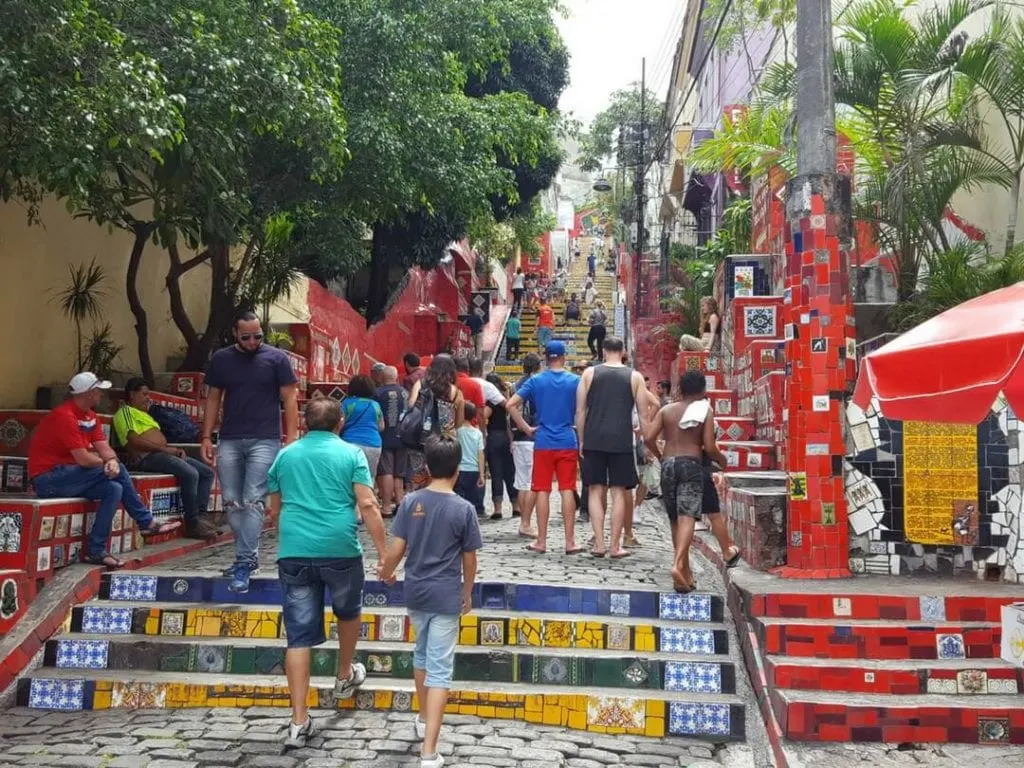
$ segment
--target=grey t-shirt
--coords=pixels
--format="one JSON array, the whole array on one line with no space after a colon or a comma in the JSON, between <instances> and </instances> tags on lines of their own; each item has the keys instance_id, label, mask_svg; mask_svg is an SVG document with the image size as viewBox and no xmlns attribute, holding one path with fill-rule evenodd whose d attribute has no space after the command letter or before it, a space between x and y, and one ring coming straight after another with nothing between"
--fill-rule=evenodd
<instances>
[{"instance_id":1,"label":"grey t-shirt","mask_svg":"<svg viewBox=\"0 0 1024 768\"><path fill-rule=\"evenodd\" d=\"M461 614L462 574L461 558L463 553L481 549L482 540L475 510L471 503L454 494L424 489L406 495L399 507L392 528L392 534L407 541L407 554L405 568L404 594L406 605L410 609L448 615Z\"/></svg>"}]
</instances>

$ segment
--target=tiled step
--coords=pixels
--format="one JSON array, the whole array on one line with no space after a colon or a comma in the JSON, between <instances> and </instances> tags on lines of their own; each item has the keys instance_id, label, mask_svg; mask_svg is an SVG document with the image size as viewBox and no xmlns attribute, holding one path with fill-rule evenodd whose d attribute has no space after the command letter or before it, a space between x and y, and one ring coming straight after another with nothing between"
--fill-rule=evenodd
<instances>
[{"instance_id":1,"label":"tiled step","mask_svg":"<svg viewBox=\"0 0 1024 768\"><path fill-rule=\"evenodd\" d=\"M988 695L1012 695L1022 691L1022 670L998 659L946 660L923 661L911 660L899 661L860 659L815 659L803 657L769 656L766 661L766 671L769 684L777 688L899 695L935 694Z\"/></svg>"},{"instance_id":2,"label":"tiled step","mask_svg":"<svg viewBox=\"0 0 1024 768\"><path fill-rule=\"evenodd\" d=\"M772 488L777 488L785 492L788 480L788 474L781 470L764 470L760 471L724 471L724 476L727 488L757 488L761 489Z\"/></svg>"},{"instance_id":3,"label":"tiled step","mask_svg":"<svg viewBox=\"0 0 1024 768\"><path fill-rule=\"evenodd\" d=\"M601 617L552 614L542 618L508 611L480 609L461 618L459 644L463 646L524 647L599 649L643 652L683 653L710 656L727 654L729 645L727 632L718 625L689 622L655 621L630 623L628 618L604 621ZM71 618L71 631L91 634L280 639L285 635L280 605L199 605L187 603L145 604L98 601L73 608ZM412 642L415 634L403 608L381 608L363 609L361 638L369 641ZM328 633L336 631L332 611L325 607L325 628Z\"/></svg>"},{"instance_id":4,"label":"tiled step","mask_svg":"<svg viewBox=\"0 0 1024 768\"><path fill-rule=\"evenodd\" d=\"M719 441L750 441L755 440L755 423L753 418L736 416L715 416L716 436Z\"/></svg>"},{"instance_id":5,"label":"tiled step","mask_svg":"<svg viewBox=\"0 0 1024 768\"><path fill-rule=\"evenodd\" d=\"M455 656L454 678L455 682L542 683L557 685L675 691L686 693L736 693L735 668L731 662L710 659L706 656L651 653L640 656L624 655L622 651L589 649L584 653L574 649L521 647L501 650L485 646L460 648ZM166 672L215 673L238 675L284 674L285 640L213 638L181 638L162 636L142 641L122 636L76 634L47 641L43 665L63 669L97 669ZM365 664L370 677L385 679L413 679L413 644L363 641L356 650L356 660ZM313 651L313 675L335 675L338 664L338 647L333 642Z\"/></svg>"},{"instance_id":6,"label":"tiled step","mask_svg":"<svg viewBox=\"0 0 1024 768\"><path fill-rule=\"evenodd\" d=\"M707 390L706 394L710 401L716 417L735 416L739 415L737 408L737 399L736 394L733 390L719 389Z\"/></svg>"},{"instance_id":7,"label":"tiled step","mask_svg":"<svg viewBox=\"0 0 1024 768\"><path fill-rule=\"evenodd\" d=\"M723 621L724 607L721 596L696 592L686 595L648 590L616 590L527 583L480 582L474 586L473 603L477 609L580 615L603 617L657 619L668 621L718 622ZM248 594L236 594L227 589L230 580L216 575L199 575L153 570L143 574L119 573L103 575L98 597L113 601L196 603L263 604L279 605L281 601L280 584L276 576L258 575L251 579ZM369 579L363 587L363 606L369 608L404 608L404 581L390 585Z\"/></svg>"},{"instance_id":8,"label":"tiled step","mask_svg":"<svg viewBox=\"0 0 1024 768\"><path fill-rule=\"evenodd\" d=\"M636 696L624 696L620 688L587 688L585 693L574 693L575 688L537 684L467 682L458 684L450 693L446 712L559 726L599 733L657 736L676 735L724 741L744 739L744 704L735 695L694 695L650 690ZM287 683L283 675L238 676L197 673L143 672L139 673L98 670L41 669L19 682L18 704L35 708L65 710L122 708L247 707L286 707L290 704ZM418 709L412 680L368 679L353 699L338 701L333 696L333 677L314 676L307 704L312 707L409 712Z\"/></svg>"},{"instance_id":9,"label":"tiled step","mask_svg":"<svg viewBox=\"0 0 1024 768\"><path fill-rule=\"evenodd\" d=\"M1004 590L1003 595L965 594L960 584L950 583L945 589L947 594L922 595L916 594L861 594L846 590L844 583L837 583L826 593L792 593L762 594L750 596L750 613L754 616L793 618L834 619L840 622L862 620L884 620L924 622L1001 622L1001 607L1020 600L1020 593L1012 588ZM897 581L888 585L894 592L900 589ZM996 590L1000 585L989 585Z\"/></svg>"},{"instance_id":10,"label":"tiled step","mask_svg":"<svg viewBox=\"0 0 1024 768\"><path fill-rule=\"evenodd\" d=\"M878 694L852 695L848 694L785 690L771 692L770 698L784 736L797 741L877 742L896 743L924 742L929 743L1024 744L1024 698L1017 695L959 696L922 695L895 696ZM994 757L992 765L1010 766Z\"/></svg>"},{"instance_id":11,"label":"tiled step","mask_svg":"<svg viewBox=\"0 0 1024 768\"><path fill-rule=\"evenodd\" d=\"M719 440L718 446L726 457L728 464L727 469L741 471L773 470L776 466L775 455L775 445L767 441L743 441Z\"/></svg>"},{"instance_id":12,"label":"tiled step","mask_svg":"<svg viewBox=\"0 0 1024 768\"><path fill-rule=\"evenodd\" d=\"M1000 624L990 622L966 624L946 622L939 623L902 625L887 621L791 619L759 616L753 622L764 653L804 657L831 658L866 658L886 660L927 659L963 659L998 658L1000 653Z\"/></svg>"}]
</instances>

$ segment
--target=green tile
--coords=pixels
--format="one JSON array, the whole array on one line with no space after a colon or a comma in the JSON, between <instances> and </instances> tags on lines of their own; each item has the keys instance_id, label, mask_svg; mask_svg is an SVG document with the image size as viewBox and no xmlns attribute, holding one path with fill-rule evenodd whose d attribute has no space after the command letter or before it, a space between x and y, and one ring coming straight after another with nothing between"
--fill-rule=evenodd
<instances>
[{"instance_id":1,"label":"green tile","mask_svg":"<svg viewBox=\"0 0 1024 768\"><path fill-rule=\"evenodd\" d=\"M490 662L488 656L483 654L456 653L454 668L454 678L461 681L485 681L489 679L490 669L489 671Z\"/></svg>"},{"instance_id":2,"label":"green tile","mask_svg":"<svg viewBox=\"0 0 1024 768\"><path fill-rule=\"evenodd\" d=\"M495 651L488 654L488 676L484 679L494 682L510 683L514 682L516 677L515 666L515 658L512 653Z\"/></svg>"},{"instance_id":3,"label":"green tile","mask_svg":"<svg viewBox=\"0 0 1024 768\"><path fill-rule=\"evenodd\" d=\"M594 658L584 660L584 679L586 685L597 687L622 687L624 666L632 662L632 659L617 659Z\"/></svg>"},{"instance_id":4,"label":"green tile","mask_svg":"<svg viewBox=\"0 0 1024 768\"><path fill-rule=\"evenodd\" d=\"M284 655L285 649L281 647L257 647L255 650L255 658L254 665L256 674L284 674Z\"/></svg>"},{"instance_id":5,"label":"green tile","mask_svg":"<svg viewBox=\"0 0 1024 768\"><path fill-rule=\"evenodd\" d=\"M402 679L412 679L414 675L413 664L413 656L412 652L404 651L397 651L392 654L392 677Z\"/></svg>"},{"instance_id":6,"label":"green tile","mask_svg":"<svg viewBox=\"0 0 1024 768\"><path fill-rule=\"evenodd\" d=\"M169 649L160 655L158 670L164 672L186 672L191 671L189 666L191 657L190 646L179 646L172 649Z\"/></svg>"},{"instance_id":7,"label":"green tile","mask_svg":"<svg viewBox=\"0 0 1024 768\"><path fill-rule=\"evenodd\" d=\"M337 675L337 649L313 649L311 656L311 674L314 676L321 676L325 677Z\"/></svg>"},{"instance_id":8,"label":"green tile","mask_svg":"<svg viewBox=\"0 0 1024 768\"><path fill-rule=\"evenodd\" d=\"M231 658L231 664L228 671L235 674L246 674L250 675L255 674L256 669L255 662L256 649L252 647L235 648Z\"/></svg>"}]
</instances>

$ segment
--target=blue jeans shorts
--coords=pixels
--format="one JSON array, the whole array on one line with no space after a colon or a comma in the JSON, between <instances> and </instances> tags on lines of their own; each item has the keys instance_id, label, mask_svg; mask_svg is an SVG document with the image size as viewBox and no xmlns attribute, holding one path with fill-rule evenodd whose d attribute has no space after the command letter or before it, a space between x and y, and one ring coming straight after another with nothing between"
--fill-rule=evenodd
<instances>
[{"instance_id":1,"label":"blue jeans shorts","mask_svg":"<svg viewBox=\"0 0 1024 768\"><path fill-rule=\"evenodd\" d=\"M326 642L324 615L325 589L329 589L334 615L341 622L360 618L364 580L363 561L361 557L348 558L283 558L278 561L279 577L282 587L283 618L286 631L288 648L310 648Z\"/></svg>"},{"instance_id":2,"label":"blue jeans shorts","mask_svg":"<svg viewBox=\"0 0 1024 768\"><path fill-rule=\"evenodd\" d=\"M413 657L414 669L426 671L425 686L431 688L450 689L452 680L455 653L460 627L460 615L441 614L409 609L409 615L415 634L415 645Z\"/></svg>"}]
</instances>

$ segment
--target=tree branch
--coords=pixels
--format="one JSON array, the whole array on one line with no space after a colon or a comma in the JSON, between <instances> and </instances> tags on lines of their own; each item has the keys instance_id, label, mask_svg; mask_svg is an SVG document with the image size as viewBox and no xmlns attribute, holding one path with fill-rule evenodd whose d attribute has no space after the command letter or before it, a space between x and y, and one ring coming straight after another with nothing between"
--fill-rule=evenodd
<instances>
[{"instance_id":1,"label":"tree branch","mask_svg":"<svg viewBox=\"0 0 1024 768\"><path fill-rule=\"evenodd\" d=\"M172 318L185 340L187 345L191 347L198 342L199 336L188 315L183 303L179 279L184 272L180 258L177 242L173 239L167 244L167 249L170 256L171 266L166 277L165 283L168 291Z\"/></svg>"}]
</instances>

